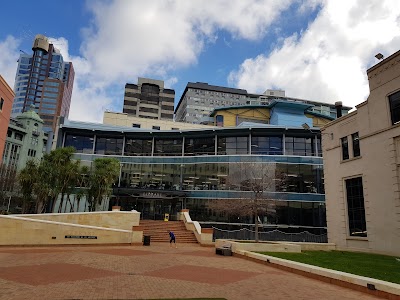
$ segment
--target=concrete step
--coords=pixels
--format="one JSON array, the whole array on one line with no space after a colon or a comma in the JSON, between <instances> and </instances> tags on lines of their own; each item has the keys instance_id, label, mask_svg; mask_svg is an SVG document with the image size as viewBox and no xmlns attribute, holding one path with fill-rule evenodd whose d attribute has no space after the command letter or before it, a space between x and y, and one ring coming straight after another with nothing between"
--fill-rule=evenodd
<instances>
[{"instance_id":1,"label":"concrete step","mask_svg":"<svg viewBox=\"0 0 400 300\"><path fill-rule=\"evenodd\" d=\"M164 222L166 221L145 220L141 220L140 225L144 227L143 234L151 237L151 241L156 242L169 242L170 238L169 239L168 231L174 232L176 239L177 243L197 243L197 240L193 232L186 230L185 224L181 221L172 221Z\"/></svg>"}]
</instances>

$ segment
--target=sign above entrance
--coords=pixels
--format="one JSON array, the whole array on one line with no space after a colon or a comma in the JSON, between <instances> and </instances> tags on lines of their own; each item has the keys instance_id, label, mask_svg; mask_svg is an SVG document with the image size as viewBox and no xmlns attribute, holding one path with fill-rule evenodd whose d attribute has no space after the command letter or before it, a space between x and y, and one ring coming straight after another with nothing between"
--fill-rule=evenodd
<instances>
[{"instance_id":1,"label":"sign above entrance","mask_svg":"<svg viewBox=\"0 0 400 300\"><path fill-rule=\"evenodd\" d=\"M158 192L144 192L140 194L141 197L146 198L168 198L167 196L162 193Z\"/></svg>"}]
</instances>

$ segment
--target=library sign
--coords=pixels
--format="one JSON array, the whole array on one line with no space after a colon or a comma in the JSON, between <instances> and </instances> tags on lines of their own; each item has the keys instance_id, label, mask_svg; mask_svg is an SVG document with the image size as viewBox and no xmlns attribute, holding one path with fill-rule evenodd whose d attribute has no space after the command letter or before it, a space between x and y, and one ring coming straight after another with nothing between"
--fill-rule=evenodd
<instances>
[{"instance_id":1,"label":"library sign","mask_svg":"<svg viewBox=\"0 0 400 300\"><path fill-rule=\"evenodd\" d=\"M78 239L97 239L97 236L87 236L71 235L65 235L65 238Z\"/></svg>"}]
</instances>

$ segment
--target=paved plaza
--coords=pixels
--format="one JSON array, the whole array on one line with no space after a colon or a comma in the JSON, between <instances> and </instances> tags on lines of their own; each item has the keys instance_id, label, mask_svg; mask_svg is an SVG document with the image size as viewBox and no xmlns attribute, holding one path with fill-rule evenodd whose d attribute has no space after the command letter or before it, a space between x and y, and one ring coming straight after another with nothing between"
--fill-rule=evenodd
<instances>
[{"instance_id":1,"label":"paved plaza","mask_svg":"<svg viewBox=\"0 0 400 300\"><path fill-rule=\"evenodd\" d=\"M0 299L146 299L191 298L264 299L378 299L373 296L308 278L236 257L216 256L214 248L203 247L193 244L180 244L177 249L169 247L169 244L153 243L149 246L38 247L0 248Z\"/></svg>"}]
</instances>

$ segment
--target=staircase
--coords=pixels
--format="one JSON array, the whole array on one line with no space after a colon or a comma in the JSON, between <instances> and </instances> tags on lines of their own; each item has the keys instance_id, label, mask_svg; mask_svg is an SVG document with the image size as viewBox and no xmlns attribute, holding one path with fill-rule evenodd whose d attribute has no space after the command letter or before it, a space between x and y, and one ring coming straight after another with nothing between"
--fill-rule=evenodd
<instances>
[{"instance_id":1,"label":"staircase","mask_svg":"<svg viewBox=\"0 0 400 300\"><path fill-rule=\"evenodd\" d=\"M181 221L167 221L169 222L154 220L141 220L139 225L144 227L143 232L144 236L148 235L151 236L151 242L169 242L170 238L169 237L168 231L172 231L176 238L176 243L197 243L197 240L193 232L186 230L185 224Z\"/></svg>"}]
</instances>

